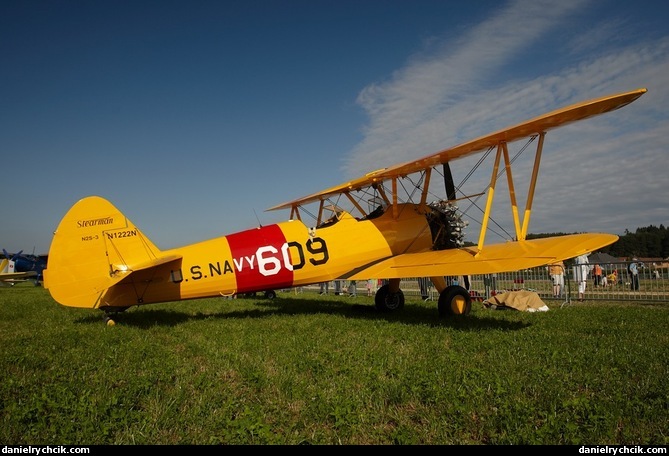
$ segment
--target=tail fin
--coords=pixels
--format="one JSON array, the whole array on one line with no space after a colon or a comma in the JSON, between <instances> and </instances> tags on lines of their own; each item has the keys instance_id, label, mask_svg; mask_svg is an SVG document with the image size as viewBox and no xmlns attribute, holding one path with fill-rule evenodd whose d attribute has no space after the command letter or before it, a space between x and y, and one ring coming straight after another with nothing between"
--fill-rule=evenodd
<instances>
[{"instance_id":1,"label":"tail fin","mask_svg":"<svg viewBox=\"0 0 669 456\"><path fill-rule=\"evenodd\" d=\"M0 273L5 274L10 274L15 272L15 262L8 258L4 258L0 263Z\"/></svg>"},{"instance_id":2,"label":"tail fin","mask_svg":"<svg viewBox=\"0 0 669 456\"><path fill-rule=\"evenodd\" d=\"M98 308L100 299L106 290L122 280L135 270L155 262L162 252L138 230L136 226L108 201L95 195L79 200L64 216L54 234L49 252L47 267L44 271L44 286L55 300L63 305L75 307Z\"/></svg>"}]
</instances>

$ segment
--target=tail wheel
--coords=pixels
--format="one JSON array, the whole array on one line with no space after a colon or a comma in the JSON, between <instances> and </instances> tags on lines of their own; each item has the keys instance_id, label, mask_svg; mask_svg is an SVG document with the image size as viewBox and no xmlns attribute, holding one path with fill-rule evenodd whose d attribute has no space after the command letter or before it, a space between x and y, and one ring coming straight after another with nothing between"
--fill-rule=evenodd
<instances>
[{"instance_id":1,"label":"tail wheel","mask_svg":"<svg viewBox=\"0 0 669 456\"><path fill-rule=\"evenodd\" d=\"M115 307L109 306L102 309L105 312L104 321L107 326L113 326L116 324L115 317L119 314L127 310L130 307Z\"/></svg>"},{"instance_id":2,"label":"tail wheel","mask_svg":"<svg viewBox=\"0 0 669 456\"><path fill-rule=\"evenodd\" d=\"M265 291L264 295L265 297L266 298L272 300L276 298L276 292L273 290L268 290L270 291Z\"/></svg>"},{"instance_id":3,"label":"tail wheel","mask_svg":"<svg viewBox=\"0 0 669 456\"><path fill-rule=\"evenodd\" d=\"M442 317L454 315L468 315L471 311L472 300L468 291L462 287L453 285L446 288L439 296L438 307L439 315Z\"/></svg>"},{"instance_id":4,"label":"tail wheel","mask_svg":"<svg viewBox=\"0 0 669 456\"><path fill-rule=\"evenodd\" d=\"M399 310L403 308L405 301L403 292L400 290L397 292L390 292L388 284L381 286L376 293L375 298L375 306L377 310L386 312Z\"/></svg>"}]
</instances>

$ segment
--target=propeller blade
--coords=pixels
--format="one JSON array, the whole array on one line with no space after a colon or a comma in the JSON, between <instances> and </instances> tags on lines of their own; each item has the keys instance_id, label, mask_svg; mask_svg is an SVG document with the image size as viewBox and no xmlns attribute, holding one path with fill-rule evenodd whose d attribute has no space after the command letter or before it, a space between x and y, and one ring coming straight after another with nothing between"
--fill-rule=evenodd
<instances>
[{"instance_id":1,"label":"propeller blade","mask_svg":"<svg viewBox=\"0 0 669 456\"><path fill-rule=\"evenodd\" d=\"M452 175L449 163L447 162L443 164L443 170L445 186L446 193L448 201L454 201L456 198L456 192Z\"/></svg>"}]
</instances>

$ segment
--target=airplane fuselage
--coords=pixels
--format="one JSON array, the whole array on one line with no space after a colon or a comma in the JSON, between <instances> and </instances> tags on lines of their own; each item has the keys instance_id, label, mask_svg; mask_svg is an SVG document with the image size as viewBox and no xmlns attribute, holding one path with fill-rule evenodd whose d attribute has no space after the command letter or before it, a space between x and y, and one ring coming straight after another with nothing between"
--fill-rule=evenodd
<instances>
[{"instance_id":1,"label":"airplane fuselage","mask_svg":"<svg viewBox=\"0 0 669 456\"><path fill-rule=\"evenodd\" d=\"M110 288L101 298L98 307L120 307L164 301L222 296L295 287L336 279L355 269L400 253L428 250L432 244L430 230L426 219L413 204L399 205L396 217L389 211L372 220L358 220L343 211L336 221L326 226L310 228L298 219L248 230L187 246L162 252L166 256L175 255L181 259L144 271L139 271ZM116 237L113 243L120 248L125 237ZM118 269L119 265L112 265L111 269Z\"/></svg>"}]
</instances>

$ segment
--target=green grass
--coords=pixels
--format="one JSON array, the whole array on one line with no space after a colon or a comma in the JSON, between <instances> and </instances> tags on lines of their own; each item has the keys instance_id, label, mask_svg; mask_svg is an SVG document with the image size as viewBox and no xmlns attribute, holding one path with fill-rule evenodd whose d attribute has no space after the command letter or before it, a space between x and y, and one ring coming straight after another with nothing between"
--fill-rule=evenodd
<instances>
[{"instance_id":1,"label":"green grass","mask_svg":"<svg viewBox=\"0 0 669 456\"><path fill-rule=\"evenodd\" d=\"M471 316L439 319L435 303L408 300L404 312L380 315L372 310L372 298L321 297L314 293L279 293L277 300L220 298L136 307L118 316L116 327L105 326L102 312L61 307L43 289L24 284L0 289L0 441L9 444L592 444L669 444L669 308L665 305L584 303L537 313L487 310L476 302Z\"/></svg>"}]
</instances>

